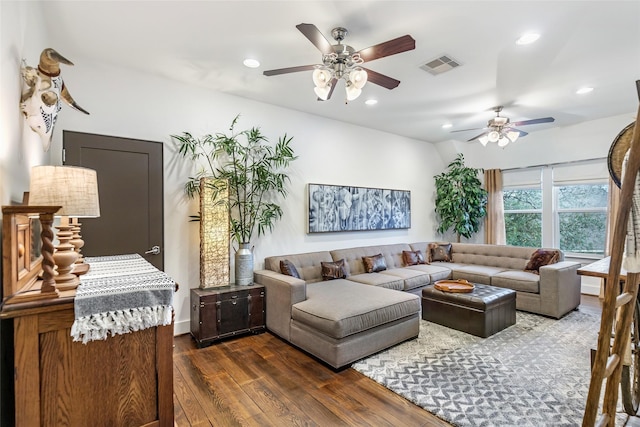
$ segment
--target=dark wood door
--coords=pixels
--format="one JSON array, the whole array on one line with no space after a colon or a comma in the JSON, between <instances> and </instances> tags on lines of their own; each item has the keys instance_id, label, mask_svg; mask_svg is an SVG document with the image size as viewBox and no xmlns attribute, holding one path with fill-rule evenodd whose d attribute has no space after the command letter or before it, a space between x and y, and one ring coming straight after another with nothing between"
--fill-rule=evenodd
<instances>
[{"instance_id":1,"label":"dark wood door","mask_svg":"<svg viewBox=\"0 0 640 427\"><path fill-rule=\"evenodd\" d=\"M163 143L148 141L68 131L63 131L64 165L81 166L96 170L97 174L101 216L97 218L82 218L82 236L85 244L81 252L86 256L96 256L137 253L143 256L158 269L163 270ZM159 254L145 254L155 246L160 248Z\"/></svg>"}]
</instances>

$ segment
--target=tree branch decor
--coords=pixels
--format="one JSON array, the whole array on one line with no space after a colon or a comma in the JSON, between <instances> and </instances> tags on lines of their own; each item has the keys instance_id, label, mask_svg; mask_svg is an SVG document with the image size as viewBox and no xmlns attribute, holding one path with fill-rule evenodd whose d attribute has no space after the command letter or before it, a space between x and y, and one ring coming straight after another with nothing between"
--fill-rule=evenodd
<instances>
[{"instance_id":1,"label":"tree branch decor","mask_svg":"<svg viewBox=\"0 0 640 427\"><path fill-rule=\"evenodd\" d=\"M457 235L457 241L460 242L460 236L469 238L478 231L482 220L486 214L487 193L482 186L477 174L484 170L466 167L464 163L464 156L460 153L448 166L448 171L435 176L436 192L435 210L440 220L440 224L436 231L443 233L452 228Z\"/></svg>"},{"instance_id":2,"label":"tree branch decor","mask_svg":"<svg viewBox=\"0 0 640 427\"><path fill-rule=\"evenodd\" d=\"M181 135L170 135L180 143L179 152L182 156L200 164L203 168L194 176L190 177L185 186L187 196L194 197L200 192L200 178L211 177L215 179L206 181L212 190L212 203L227 203L230 214L231 236L238 244L250 242L256 230L259 236L272 230L274 223L283 216L282 208L276 202L276 196L284 197L288 193L285 185L289 179L285 169L297 158L290 145L293 138L284 134L274 146L268 145L268 140L257 127L239 131L234 130L239 118L239 114L233 120L228 133L208 134L198 139L186 131ZM217 197L227 184L229 189L228 202Z\"/></svg>"}]
</instances>

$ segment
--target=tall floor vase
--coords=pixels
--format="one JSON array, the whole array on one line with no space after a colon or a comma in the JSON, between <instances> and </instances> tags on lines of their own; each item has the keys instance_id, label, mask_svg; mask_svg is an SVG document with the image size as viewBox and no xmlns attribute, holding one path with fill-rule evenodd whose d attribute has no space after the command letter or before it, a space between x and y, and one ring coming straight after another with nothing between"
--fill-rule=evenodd
<instances>
[{"instance_id":1,"label":"tall floor vase","mask_svg":"<svg viewBox=\"0 0 640 427\"><path fill-rule=\"evenodd\" d=\"M253 268L254 270L253 253L252 248L250 248L250 243L246 242L239 244L239 248L235 254L235 283L238 285L251 285L253 282Z\"/></svg>"}]
</instances>

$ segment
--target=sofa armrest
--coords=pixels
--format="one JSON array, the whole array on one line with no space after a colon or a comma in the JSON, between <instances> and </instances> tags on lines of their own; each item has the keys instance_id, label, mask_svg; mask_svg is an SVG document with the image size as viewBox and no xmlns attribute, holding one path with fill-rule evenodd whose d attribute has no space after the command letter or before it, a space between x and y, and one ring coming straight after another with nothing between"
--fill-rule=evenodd
<instances>
[{"instance_id":1,"label":"sofa armrest","mask_svg":"<svg viewBox=\"0 0 640 427\"><path fill-rule=\"evenodd\" d=\"M290 325L292 309L292 305L302 301L306 300L306 281L269 270L258 270L254 272L254 282L265 286L266 306L266 325L269 330L275 333L288 341L290 340Z\"/></svg>"},{"instance_id":2,"label":"sofa armrest","mask_svg":"<svg viewBox=\"0 0 640 427\"><path fill-rule=\"evenodd\" d=\"M581 284L580 276L576 273L582 264L570 261L562 261L557 263L541 267L539 270L540 274L540 286L541 308L542 314L548 315L556 318L560 318L565 314L574 309L580 304Z\"/></svg>"}]
</instances>

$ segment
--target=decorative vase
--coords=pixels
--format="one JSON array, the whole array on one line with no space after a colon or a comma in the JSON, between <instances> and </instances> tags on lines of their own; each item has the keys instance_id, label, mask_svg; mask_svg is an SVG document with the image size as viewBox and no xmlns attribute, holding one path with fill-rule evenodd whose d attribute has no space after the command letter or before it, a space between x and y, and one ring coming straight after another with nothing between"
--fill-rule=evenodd
<instances>
[{"instance_id":1,"label":"decorative vase","mask_svg":"<svg viewBox=\"0 0 640 427\"><path fill-rule=\"evenodd\" d=\"M239 248L235 254L235 281L236 285L251 285L253 282L253 255L252 248L249 247L250 243L246 242L239 244Z\"/></svg>"}]
</instances>

